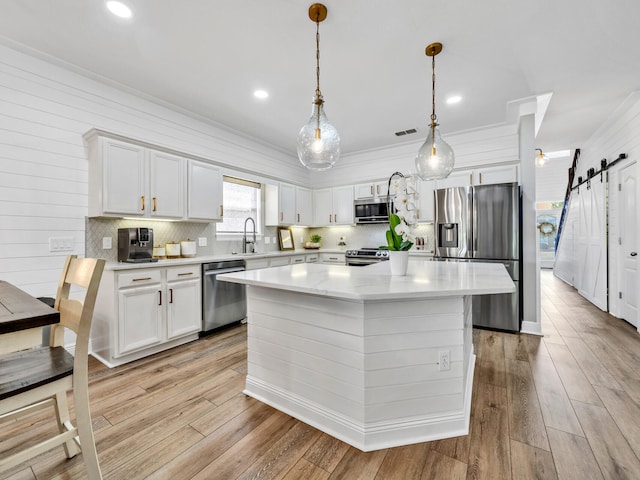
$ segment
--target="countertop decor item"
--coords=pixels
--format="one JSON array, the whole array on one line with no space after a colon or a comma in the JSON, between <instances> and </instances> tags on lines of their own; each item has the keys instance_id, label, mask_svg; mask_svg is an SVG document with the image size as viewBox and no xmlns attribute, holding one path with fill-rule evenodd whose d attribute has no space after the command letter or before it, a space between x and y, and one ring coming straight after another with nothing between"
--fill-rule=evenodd
<instances>
[{"instance_id":1,"label":"countertop decor item","mask_svg":"<svg viewBox=\"0 0 640 480\"><path fill-rule=\"evenodd\" d=\"M180 253L181 257L190 258L195 257L197 252L196 242L189 239L185 241L184 240L180 242L180 248L181 252Z\"/></svg>"},{"instance_id":2,"label":"countertop decor item","mask_svg":"<svg viewBox=\"0 0 640 480\"><path fill-rule=\"evenodd\" d=\"M180 243L174 242L170 242L165 245L165 251L167 258L171 259L180 258L181 254L181 252Z\"/></svg>"},{"instance_id":3,"label":"countertop decor item","mask_svg":"<svg viewBox=\"0 0 640 480\"><path fill-rule=\"evenodd\" d=\"M392 275L406 275L408 260L408 252L416 240L415 229L417 225L416 212L416 202L418 195L413 177L405 177L401 172L395 172L390 176L388 184L388 193L389 229L386 233L387 246L390 253L391 271ZM407 252L396 256L395 252ZM392 210L396 212L391 214Z\"/></svg>"},{"instance_id":4,"label":"countertop decor item","mask_svg":"<svg viewBox=\"0 0 640 480\"><path fill-rule=\"evenodd\" d=\"M453 150L442 138L440 134L435 111L435 56L442 51L442 43L432 43L426 47L425 54L432 58L432 110L430 127L426 140L419 150L415 160L416 169L419 177L424 180L433 180L446 178L451 172L454 166L455 158Z\"/></svg>"},{"instance_id":5,"label":"countertop decor item","mask_svg":"<svg viewBox=\"0 0 640 480\"><path fill-rule=\"evenodd\" d=\"M155 258L161 259L165 259L166 257L166 251L165 246L159 245L157 245L153 247L153 251L152 256Z\"/></svg>"},{"instance_id":6,"label":"countertop decor item","mask_svg":"<svg viewBox=\"0 0 640 480\"><path fill-rule=\"evenodd\" d=\"M325 20L327 16L327 8L323 4L315 3L310 6L308 14L310 19L316 23L316 87L311 118L308 123L303 126L299 132L297 140L297 149L299 160L309 170L321 171L331 168L340 156L340 137L335 127L328 121L323 108L324 101L320 88L320 70L319 23Z\"/></svg>"},{"instance_id":7,"label":"countertop decor item","mask_svg":"<svg viewBox=\"0 0 640 480\"><path fill-rule=\"evenodd\" d=\"M304 248L307 249L319 249L321 245L320 244L322 237L318 234L311 234L309 238L310 241L305 243Z\"/></svg>"}]
</instances>

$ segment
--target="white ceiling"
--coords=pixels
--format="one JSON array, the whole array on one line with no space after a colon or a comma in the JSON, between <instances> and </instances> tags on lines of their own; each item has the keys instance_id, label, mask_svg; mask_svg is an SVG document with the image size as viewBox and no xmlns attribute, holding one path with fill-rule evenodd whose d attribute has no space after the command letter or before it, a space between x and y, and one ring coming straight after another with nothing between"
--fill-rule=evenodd
<instances>
[{"instance_id":1,"label":"white ceiling","mask_svg":"<svg viewBox=\"0 0 640 480\"><path fill-rule=\"evenodd\" d=\"M343 154L423 138L431 107L430 59L423 54L427 44L440 40L445 47L436 60L436 107L443 135L505 122L507 102L553 91L552 99L537 138L537 145L545 151L578 148L632 91L640 89L640 46L637 29L640 24L640 3L636 0L547 0L527 1L491 0L401 0L325 0L329 16L321 25L321 84L327 116L341 134ZM102 77L170 103L285 150L294 157L296 133L309 118L315 85L315 25L306 14L311 1L289 0L187 0L125 0L135 11L135 19L126 22L107 13L103 0L1 0L0 31L9 45L22 44ZM252 93L257 87L271 92L267 101L254 100ZM450 94L462 94L463 102L450 106L443 103ZM395 137L394 132L417 127L418 135Z\"/></svg>"}]
</instances>

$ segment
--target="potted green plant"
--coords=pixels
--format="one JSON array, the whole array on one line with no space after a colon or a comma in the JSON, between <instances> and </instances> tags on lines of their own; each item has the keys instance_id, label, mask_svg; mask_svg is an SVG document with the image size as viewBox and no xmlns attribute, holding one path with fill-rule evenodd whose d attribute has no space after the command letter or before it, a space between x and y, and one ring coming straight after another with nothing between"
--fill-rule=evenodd
<instances>
[{"instance_id":1,"label":"potted green plant","mask_svg":"<svg viewBox=\"0 0 640 480\"><path fill-rule=\"evenodd\" d=\"M317 234L311 234L309 238L310 241L306 244L307 248L318 248L320 247L320 243L322 239L321 235Z\"/></svg>"}]
</instances>

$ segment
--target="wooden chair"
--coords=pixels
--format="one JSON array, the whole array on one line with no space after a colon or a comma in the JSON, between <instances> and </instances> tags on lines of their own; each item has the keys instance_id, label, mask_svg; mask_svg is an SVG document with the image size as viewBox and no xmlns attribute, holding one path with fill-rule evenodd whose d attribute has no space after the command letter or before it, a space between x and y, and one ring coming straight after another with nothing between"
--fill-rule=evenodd
<instances>
[{"instance_id":1,"label":"wooden chair","mask_svg":"<svg viewBox=\"0 0 640 480\"><path fill-rule=\"evenodd\" d=\"M11 468L58 445L63 445L68 458L75 456L81 449L90 480L102 478L96 451L89 408L88 385L88 343L95 301L105 261L91 258L79 259L75 255L66 259L55 302L55 308L60 311L61 323L52 328L50 345L0 356L0 425L4 422L40 409L53 406L56 413L59 434L0 460L0 472ZM63 348L64 330L65 326L76 333L75 357ZM77 427L71 423L67 403L67 391L73 391ZM71 285L86 289L84 301L68 298Z\"/></svg>"}]
</instances>

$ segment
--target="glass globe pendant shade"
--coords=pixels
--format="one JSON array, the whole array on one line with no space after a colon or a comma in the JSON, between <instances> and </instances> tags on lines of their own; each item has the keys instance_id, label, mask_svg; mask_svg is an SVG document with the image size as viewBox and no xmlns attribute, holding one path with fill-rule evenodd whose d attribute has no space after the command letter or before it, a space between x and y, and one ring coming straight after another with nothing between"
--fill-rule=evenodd
<instances>
[{"instance_id":1,"label":"glass globe pendant shade","mask_svg":"<svg viewBox=\"0 0 640 480\"><path fill-rule=\"evenodd\" d=\"M336 129L328 120L324 112L322 99L314 101L313 111L309 122L303 126L299 132L297 139L297 149L299 160L307 169L320 171L330 169L340 157L340 138Z\"/></svg>"},{"instance_id":2,"label":"glass globe pendant shade","mask_svg":"<svg viewBox=\"0 0 640 480\"><path fill-rule=\"evenodd\" d=\"M455 161L454 153L452 149L442 138L437 124L431 124L426 140L419 150L415 160L415 164L418 176L423 180L432 180L445 178L450 174L453 169Z\"/></svg>"}]
</instances>

